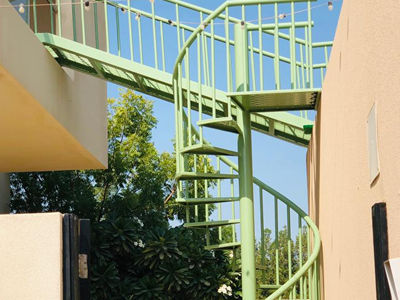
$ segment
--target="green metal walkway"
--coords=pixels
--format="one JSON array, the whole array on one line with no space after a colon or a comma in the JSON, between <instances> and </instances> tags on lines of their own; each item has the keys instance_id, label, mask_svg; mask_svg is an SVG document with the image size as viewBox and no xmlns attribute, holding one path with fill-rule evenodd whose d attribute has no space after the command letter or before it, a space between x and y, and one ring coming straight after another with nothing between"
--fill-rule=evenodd
<instances>
[{"instance_id":1,"label":"green metal walkway","mask_svg":"<svg viewBox=\"0 0 400 300\"><path fill-rule=\"evenodd\" d=\"M124 1L124 4L106 0L92 1L76 0L70 3L57 0L44 7L32 0L31 25L37 36L59 64L173 103L175 107L177 201L186 207L186 227L204 231L208 249L230 251L241 258L242 289L243 299L256 299L256 288L268 299L319 299L319 275L318 258L320 243L318 229L305 212L284 196L253 176L252 168L251 131L254 130L305 147L311 136L303 130L314 123L307 119L307 110L314 109L320 100L321 88L315 84L315 77L320 76L319 82L323 81L331 42L312 42L311 0L243 0L227 1L213 11L177 0ZM222 146L211 144L205 136L235 135L238 141L236 149L226 149ZM264 237L267 212L273 212L268 220L274 234L275 256L267 258ZM287 261L288 278L281 279L279 256L283 255ZM285 245L288 253L280 253L279 231L286 227ZM313 53L322 50L322 62L316 63ZM255 217L259 217L260 237L255 234ZM258 254L261 260L256 261L255 240L260 242ZM271 268L276 275L267 281L266 272ZM42 18L50 25L46 30L39 26ZM297 239L298 249L294 258L293 246ZM299 115L287 112L290 110L300 111ZM259 211L254 211L255 203L259 206Z\"/></svg>"}]
</instances>

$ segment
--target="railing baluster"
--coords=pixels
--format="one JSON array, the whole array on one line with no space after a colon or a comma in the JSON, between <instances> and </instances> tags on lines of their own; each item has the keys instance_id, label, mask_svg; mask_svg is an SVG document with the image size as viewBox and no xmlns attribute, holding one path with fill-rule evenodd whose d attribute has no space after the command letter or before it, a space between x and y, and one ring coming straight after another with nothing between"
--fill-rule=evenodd
<instances>
[{"instance_id":1,"label":"railing baluster","mask_svg":"<svg viewBox=\"0 0 400 300\"><path fill-rule=\"evenodd\" d=\"M250 60L251 65L252 83L253 91L256 91L256 84L255 73L254 58L253 41L253 34L252 30L250 33L249 31L249 36L250 50L251 62Z\"/></svg>"},{"instance_id":2,"label":"railing baluster","mask_svg":"<svg viewBox=\"0 0 400 300\"><path fill-rule=\"evenodd\" d=\"M274 198L274 202L275 222L275 242L274 240L275 246L275 279L276 285L279 285L280 280L279 275L279 242L278 238L279 236L278 231L279 233L278 224L278 199L275 195Z\"/></svg>"},{"instance_id":3,"label":"railing baluster","mask_svg":"<svg viewBox=\"0 0 400 300\"><path fill-rule=\"evenodd\" d=\"M197 34L197 66L198 86L198 91L199 111L199 121L202 121L203 108L202 101L202 83L201 62L201 52L200 48L201 48L200 34ZM203 130L202 126L200 126L199 131L199 143L203 145Z\"/></svg>"},{"instance_id":4,"label":"railing baluster","mask_svg":"<svg viewBox=\"0 0 400 300\"><path fill-rule=\"evenodd\" d=\"M158 62L157 45L157 40L156 29L155 12L154 5L154 1L151 1L152 17L152 21L153 37L154 55L155 68L158 69Z\"/></svg>"},{"instance_id":5,"label":"railing baluster","mask_svg":"<svg viewBox=\"0 0 400 300\"><path fill-rule=\"evenodd\" d=\"M292 89L296 89L297 88L296 83L296 52L295 31L295 17L294 2L291 2L291 18L290 39L290 45L291 65L291 75L292 73L291 79Z\"/></svg>"},{"instance_id":6,"label":"railing baluster","mask_svg":"<svg viewBox=\"0 0 400 300\"><path fill-rule=\"evenodd\" d=\"M288 258L288 274L289 280L292 276L292 255L291 250L292 252L291 235L291 223L290 208L287 204L287 242L288 254L287 252ZM290 298L292 298L292 292L290 292Z\"/></svg>"},{"instance_id":7,"label":"railing baluster","mask_svg":"<svg viewBox=\"0 0 400 300\"><path fill-rule=\"evenodd\" d=\"M105 26L106 45L106 49L109 54L109 36L108 19L108 7L107 0L104 0L104 4Z\"/></svg>"},{"instance_id":8,"label":"railing baluster","mask_svg":"<svg viewBox=\"0 0 400 300\"><path fill-rule=\"evenodd\" d=\"M232 242L235 242L236 240L236 235L235 226L236 225L232 224ZM234 197L234 180L232 179L230 179L231 193L231 197ZM235 217L235 203L236 202L232 201L232 218L234 221ZM230 173L233 174L233 169L234 168L230 167Z\"/></svg>"},{"instance_id":9,"label":"railing baluster","mask_svg":"<svg viewBox=\"0 0 400 300\"><path fill-rule=\"evenodd\" d=\"M215 46L214 27L214 20L211 20L211 67L212 87L212 99L213 103L212 112L213 118L216 118L216 88L215 69Z\"/></svg>"},{"instance_id":10,"label":"railing baluster","mask_svg":"<svg viewBox=\"0 0 400 300\"><path fill-rule=\"evenodd\" d=\"M206 222L209 221L209 205L207 204L205 204L205 220ZM206 242L207 246L210 245L210 234L209 229L210 228L206 227ZM204 191L206 199L208 196L208 181L206 178L204 181L205 191ZM204 173L207 173L207 167L208 159L206 155L204 157Z\"/></svg>"},{"instance_id":11,"label":"railing baluster","mask_svg":"<svg viewBox=\"0 0 400 300\"><path fill-rule=\"evenodd\" d=\"M81 26L82 42L85 46L86 45L86 41L85 24L85 20L84 5L85 5L83 0L80 0L81 16Z\"/></svg>"},{"instance_id":12,"label":"railing baluster","mask_svg":"<svg viewBox=\"0 0 400 300\"><path fill-rule=\"evenodd\" d=\"M309 52L309 56L310 76L310 88L313 88L314 86L313 73L313 62L312 43L312 28L311 9L311 2L310 0L307 2L308 20L308 40L309 44L308 45Z\"/></svg>"},{"instance_id":13,"label":"railing baluster","mask_svg":"<svg viewBox=\"0 0 400 300\"><path fill-rule=\"evenodd\" d=\"M129 35L130 53L130 60L133 61L134 61L134 53L133 42L132 25L132 19L131 4L130 0L127 0L128 10L128 17Z\"/></svg>"},{"instance_id":14,"label":"railing baluster","mask_svg":"<svg viewBox=\"0 0 400 300\"><path fill-rule=\"evenodd\" d=\"M34 32L37 33L38 31L37 17L37 13L36 0L32 0L33 5L33 9L34 25Z\"/></svg>"},{"instance_id":15,"label":"railing baluster","mask_svg":"<svg viewBox=\"0 0 400 300\"><path fill-rule=\"evenodd\" d=\"M264 84L263 65L263 56L262 51L263 51L262 26L262 5L260 4L258 4L258 23L259 43L259 50L260 48L259 57L259 74L260 86L260 90L263 90L264 88Z\"/></svg>"},{"instance_id":16,"label":"railing baluster","mask_svg":"<svg viewBox=\"0 0 400 300\"><path fill-rule=\"evenodd\" d=\"M54 34L54 17L53 4L53 0L50 0L49 3L50 14L51 28L51 33ZM70 5L73 6L73 5L74 4Z\"/></svg>"},{"instance_id":17,"label":"railing baluster","mask_svg":"<svg viewBox=\"0 0 400 300\"><path fill-rule=\"evenodd\" d=\"M138 31L139 45L139 49L140 63L143 64L143 52L142 35L141 23L141 19L140 14L138 18L137 16Z\"/></svg>"},{"instance_id":18,"label":"railing baluster","mask_svg":"<svg viewBox=\"0 0 400 300\"><path fill-rule=\"evenodd\" d=\"M217 197L221 197L221 179L218 179L217 182ZM222 220L222 205L220 201L218 204L218 219L221 220ZM220 226L218 228L218 232L219 240L221 243L222 239L222 227ZM219 174L221 170L220 167L220 157L217 157L217 171Z\"/></svg>"},{"instance_id":19,"label":"railing baluster","mask_svg":"<svg viewBox=\"0 0 400 300\"><path fill-rule=\"evenodd\" d=\"M96 1L94 4L93 2L94 11L94 21L95 35L95 39L96 49L99 49L100 47L99 39L98 22L98 5Z\"/></svg>"},{"instance_id":20,"label":"railing baluster","mask_svg":"<svg viewBox=\"0 0 400 300\"><path fill-rule=\"evenodd\" d=\"M198 198L198 181L196 180L194 180L194 197L197 198ZM195 212L195 222L197 222L199 221L198 216L199 212L197 203L194 208ZM194 173L197 173L197 154L195 154L194 157Z\"/></svg>"},{"instance_id":21,"label":"railing baluster","mask_svg":"<svg viewBox=\"0 0 400 300\"><path fill-rule=\"evenodd\" d=\"M264 267L265 265L265 245L264 220L264 216L263 197L263 191L260 185L259 187L259 191L260 211L260 220L261 238L260 242L261 250L261 266ZM264 268L262 270L262 280L265 284L266 278L266 274Z\"/></svg>"},{"instance_id":22,"label":"railing baluster","mask_svg":"<svg viewBox=\"0 0 400 300\"><path fill-rule=\"evenodd\" d=\"M119 56L121 56L121 47L120 30L119 14L119 10L118 7L115 7L115 16L116 22L117 38L118 55Z\"/></svg>"},{"instance_id":23,"label":"railing baluster","mask_svg":"<svg viewBox=\"0 0 400 300\"><path fill-rule=\"evenodd\" d=\"M280 69L279 62L280 64L279 53L279 33L278 12L278 5L276 2L274 5L274 10L275 14L274 17L275 21L274 36L274 56L275 54L274 60L275 80L275 86L276 90L280 90Z\"/></svg>"},{"instance_id":24,"label":"railing baluster","mask_svg":"<svg viewBox=\"0 0 400 300\"><path fill-rule=\"evenodd\" d=\"M186 48L185 67L185 73L187 81L187 98L186 96L188 115L188 120L189 124L193 124L191 122L192 119L191 114L192 116L191 109L191 99L190 78L190 64L189 60L190 56L189 48ZM188 146L192 146L192 126L188 126L188 133L189 137L188 142ZM185 32L183 28L182 30L182 34L183 44L185 41Z\"/></svg>"},{"instance_id":25,"label":"railing baluster","mask_svg":"<svg viewBox=\"0 0 400 300\"><path fill-rule=\"evenodd\" d=\"M298 261L299 259L299 270L303 265L303 261L302 244L302 240L303 236L302 231L302 222L301 217L302 216L298 215L298 238L299 245L298 250L299 256ZM300 295L300 299L303 299L304 296L303 291L303 275L299 280Z\"/></svg>"},{"instance_id":26,"label":"railing baluster","mask_svg":"<svg viewBox=\"0 0 400 300\"><path fill-rule=\"evenodd\" d=\"M62 25L61 16L62 12L61 9L61 5L60 1L62 0L57 0L57 6L58 12L57 10L58 24L58 35L61 36L62 36Z\"/></svg>"},{"instance_id":27,"label":"railing baluster","mask_svg":"<svg viewBox=\"0 0 400 300\"><path fill-rule=\"evenodd\" d=\"M165 73L165 59L164 42L163 26L163 22L159 22L160 26L160 31L161 43L161 47L162 63L162 69Z\"/></svg>"}]
</instances>

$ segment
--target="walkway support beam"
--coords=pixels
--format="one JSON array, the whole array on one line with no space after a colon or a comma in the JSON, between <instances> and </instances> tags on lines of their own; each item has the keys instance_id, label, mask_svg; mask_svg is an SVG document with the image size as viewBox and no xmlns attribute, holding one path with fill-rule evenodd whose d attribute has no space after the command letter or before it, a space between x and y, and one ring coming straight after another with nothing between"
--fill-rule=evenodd
<instances>
[{"instance_id":1,"label":"walkway support beam","mask_svg":"<svg viewBox=\"0 0 400 300\"><path fill-rule=\"evenodd\" d=\"M241 228L241 241L242 279L242 289L243 299L252 300L256 300L255 251L254 213L253 192L253 184L251 134L250 112L244 107L243 109L238 109L237 116L237 122L241 130L238 139L239 167L240 212ZM249 84L248 61L248 41L246 23L235 25L234 33L235 41L235 78L237 91L247 91Z\"/></svg>"}]
</instances>

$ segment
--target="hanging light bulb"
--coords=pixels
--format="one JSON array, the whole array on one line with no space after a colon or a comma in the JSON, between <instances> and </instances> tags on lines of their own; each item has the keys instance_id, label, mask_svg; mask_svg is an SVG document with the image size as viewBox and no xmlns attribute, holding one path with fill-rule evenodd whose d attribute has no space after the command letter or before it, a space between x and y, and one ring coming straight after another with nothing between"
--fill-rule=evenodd
<instances>
[{"instance_id":1,"label":"hanging light bulb","mask_svg":"<svg viewBox=\"0 0 400 300\"><path fill-rule=\"evenodd\" d=\"M138 12L135 17L135 20L138 21L139 20L141 15L140 14L139 12Z\"/></svg>"},{"instance_id":2,"label":"hanging light bulb","mask_svg":"<svg viewBox=\"0 0 400 300\"><path fill-rule=\"evenodd\" d=\"M121 7L122 14L123 13L125 13L126 12L125 8Z\"/></svg>"},{"instance_id":3,"label":"hanging light bulb","mask_svg":"<svg viewBox=\"0 0 400 300\"><path fill-rule=\"evenodd\" d=\"M173 21L169 19L168 22L169 25L173 25Z\"/></svg>"},{"instance_id":4,"label":"hanging light bulb","mask_svg":"<svg viewBox=\"0 0 400 300\"><path fill-rule=\"evenodd\" d=\"M205 30L206 26L207 28L207 23L203 22L200 26L202 30Z\"/></svg>"},{"instance_id":5,"label":"hanging light bulb","mask_svg":"<svg viewBox=\"0 0 400 300\"><path fill-rule=\"evenodd\" d=\"M328 8L331 12L333 9L333 2L332 1L328 1Z\"/></svg>"},{"instance_id":6,"label":"hanging light bulb","mask_svg":"<svg viewBox=\"0 0 400 300\"><path fill-rule=\"evenodd\" d=\"M281 20L285 18L286 18L286 14L282 13L283 14L279 14L279 19L281 19Z\"/></svg>"},{"instance_id":7,"label":"hanging light bulb","mask_svg":"<svg viewBox=\"0 0 400 300\"><path fill-rule=\"evenodd\" d=\"M245 23L246 22L242 21L239 23L241 24L241 28L244 29L245 27Z\"/></svg>"},{"instance_id":8,"label":"hanging light bulb","mask_svg":"<svg viewBox=\"0 0 400 300\"><path fill-rule=\"evenodd\" d=\"M22 3L19 4L19 10L18 8L19 13L23 14L25 11L24 4Z\"/></svg>"},{"instance_id":9,"label":"hanging light bulb","mask_svg":"<svg viewBox=\"0 0 400 300\"><path fill-rule=\"evenodd\" d=\"M89 1L85 1L84 6L85 4L85 10L88 11L90 10L90 2Z\"/></svg>"},{"instance_id":10,"label":"hanging light bulb","mask_svg":"<svg viewBox=\"0 0 400 300\"><path fill-rule=\"evenodd\" d=\"M154 0L149 0L150 3L154 3Z\"/></svg>"}]
</instances>

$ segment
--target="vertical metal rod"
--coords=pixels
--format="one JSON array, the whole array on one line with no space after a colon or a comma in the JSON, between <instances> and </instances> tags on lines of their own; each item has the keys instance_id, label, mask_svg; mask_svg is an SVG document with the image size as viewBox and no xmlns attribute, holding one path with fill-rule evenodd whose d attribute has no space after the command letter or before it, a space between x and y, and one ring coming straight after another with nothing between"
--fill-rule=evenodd
<instances>
[{"instance_id":1,"label":"vertical metal rod","mask_svg":"<svg viewBox=\"0 0 400 300\"><path fill-rule=\"evenodd\" d=\"M217 197L221 197L221 181L219 178L217 181ZM222 220L222 206L221 202L219 203L218 204L218 219L221 220ZM219 225L218 230L219 241L222 242L222 227L220 226ZM221 170L220 167L220 157L217 157L217 171L219 174Z\"/></svg>"},{"instance_id":2,"label":"vertical metal rod","mask_svg":"<svg viewBox=\"0 0 400 300\"><path fill-rule=\"evenodd\" d=\"M121 46L120 29L119 15L119 11L118 7L115 7L115 14L116 22L117 38L118 55L119 56L121 56Z\"/></svg>"},{"instance_id":3,"label":"vertical metal rod","mask_svg":"<svg viewBox=\"0 0 400 300\"><path fill-rule=\"evenodd\" d=\"M311 1L308 1L307 3L308 17L308 27L307 25L308 30L309 56L310 77L310 88L313 88L314 86L313 73L313 58L312 35L312 28L311 9Z\"/></svg>"},{"instance_id":4,"label":"vertical metal rod","mask_svg":"<svg viewBox=\"0 0 400 300\"><path fill-rule=\"evenodd\" d=\"M236 202L232 201L232 206L231 210L232 214L232 219L234 220L236 218L235 209L235 203ZM233 223L232 228L232 242L235 242L236 240L236 233L235 226ZM234 197L234 180L232 179L230 180L231 192L231 197ZM233 169L231 166L230 171L230 173L233 174Z\"/></svg>"},{"instance_id":5,"label":"vertical metal rod","mask_svg":"<svg viewBox=\"0 0 400 300\"><path fill-rule=\"evenodd\" d=\"M303 45L300 44L299 46L300 50L300 54L301 66L300 64L301 72L302 87L304 90L305 86L305 81L304 64L303 49Z\"/></svg>"},{"instance_id":6,"label":"vertical metal rod","mask_svg":"<svg viewBox=\"0 0 400 300\"><path fill-rule=\"evenodd\" d=\"M51 33L54 34L54 17L53 4L53 0L50 0L49 5L51 22Z\"/></svg>"},{"instance_id":7,"label":"vertical metal rod","mask_svg":"<svg viewBox=\"0 0 400 300\"><path fill-rule=\"evenodd\" d=\"M264 267L265 265L265 243L264 220L264 216L263 197L263 191L261 187L259 185L259 191L260 211L260 218L261 240L260 244L261 248L261 266ZM262 281L265 282L266 280L266 273L263 267L262 272Z\"/></svg>"},{"instance_id":8,"label":"vertical metal rod","mask_svg":"<svg viewBox=\"0 0 400 300\"><path fill-rule=\"evenodd\" d=\"M152 17L152 24L153 34L153 38L154 54L155 68L158 69L158 62L157 45L156 27L155 15L154 2L155 1L151 1ZM191 127L190 125L189 128Z\"/></svg>"},{"instance_id":9,"label":"vertical metal rod","mask_svg":"<svg viewBox=\"0 0 400 300\"><path fill-rule=\"evenodd\" d=\"M290 208L287 204L287 247L288 251L287 256L288 254L288 274L289 280L292 276L292 254L291 252L292 250L291 245L292 247L291 238L291 223ZM290 291L290 296L292 299L292 294Z\"/></svg>"},{"instance_id":10,"label":"vertical metal rod","mask_svg":"<svg viewBox=\"0 0 400 300\"><path fill-rule=\"evenodd\" d=\"M229 12L228 7L226 7L225 12L225 17L224 21L225 25L225 35L226 55L226 71L227 79L226 77L227 83L227 91L230 92L232 91L232 81L231 62L230 47L230 43L229 22ZM230 98L228 100L228 117L232 117L232 102Z\"/></svg>"},{"instance_id":11,"label":"vertical metal rod","mask_svg":"<svg viewBox=\"0 0 400 300\"><path fill-rule=\"evenodd\" d=\"M98 21L98 9L97 2L93 4L94 10L94 21L95 33L95 37L96 49L98 49L100 48L99 41Z\"/></svg>"},{"instance_id":12,"label":"vertical metal rod","mask_svg":"<svg viewBox=\"0 0 400 300\"><path fill-rule=\"evenodd\" d=\"M80 0L81 16L81 24L82 38L82 42L85 46L86 45L86 41L85 24L85 16L84 5L85 5L83 0Z\"/></svg>"},{"instance_id":13,"label":"vertical metal rod","mask_svg":"<svg viewBox=\"0 0 400 300\"><path fill-rule=\"evenodd\" d=\"M260 90L263 90L264 88L264 84L263 65L263 48L262 29L262 5L260 4L258 4L258 23L259 47L260 51L259 56L259 74L260 86Z\"/></svg>"},{"instance_id":14,"label":"vertical metal rod","mask_svg":"<svg viewBox=\"0 0 400 300\"><path fill-rule=\"evenodd\" d=\"M108 7L107 0L104 0L104 7L105 23L105 28L106 44L106 49L109 54L109 37L108 20Z\"/></svg>"},{"instance_id":15,"label":"vertical metal rod","mask_svg":"<svg viewBox=\"0 0 400 300\"><path fill-rule=\"evenodd\" d=\"M214 26L214 20L211 20L211 67L212 87L212 97L213 105L212 110L213 118L216 118L216 90L215 61L215 45Z\"/></svg>"},{"instance_id":16,"label":"vertical metal rod","mask_svg":"<svg viewBox=\"0 0 400 300\"><path fill-rule=\"evenodd\" d=\"M36 0L32 0L33 5L33 9L34 23L34 32L36 33L38 32L37 17L37 13Z\"/></svg>"},{"instance_id":17,"label":"vertical metal rod","mask_svg":"<svg viewBox=\"0 0 400 300\"><path fill-rule=\"evenodd\" d=\"M302 237L303 239L302 230L302 222L301 217L302 216L298 215L298 232L299 249L298 247L299 256L298 261L299 259L299 269L303 266L303 262L302 243ZM304 296L303 291L303 276L299 278L300 295L300 299L303 299Z\"/></svg>"},{"instance_id":18,"label":"vertical metal rod","mask_svg":"<svg viewBox=\"0 0 400 300\"><path fill-rule=\"evenodd\" d=\"M309 55L308 38L308 32L307 27L304 28L305 34L305 47L306 63L306 80L307 88L310 88L310 70L309 66L310 64L309 59Z\"/></svg>"},{"instance_id":19,"label":"vertical metal rod","mask_svg":"<svg viewBox=\"0 0 400 300\"><path fill-rule=\"evenodd\" d=\"M137 18L138 27L138 31L139 45L139 49L140 63L143 64L143 51L142 36L141 21L141 17L139 16L138 20Z\"/></svg>"},{"instance_id":20,"label":"vertical metal rod","mask_svg":"<svg viewBox=\"0 0 400 300\"><path fill-rule=\"evenodd\" d=\"M237 122L242 131L238 138L239 166L240 213L241 240L242 260L242 291L243 299L252 300L256 299L255 251L254 216L253 187L253 181L251 139L251 134L250 113L241 109L237 109ZM246 24L235 24L235 62L236 88L237 90L244 86L247 91L248 79L248 44Z\"/></svg>"},{"instance_id":21,"label":"vertical metal rod","mask_svg":"<svg viewBox=\"0 0 400 300\"><path fill-rule=\"evenodd\" d=\"M58 12L57 10L58 24L58 35L61 36L62 36L62 26L61 13L62 15L61 9L61 5L60 1L62 0L57 0L57 6Z\"/></svg>"},{"instance_id":22,"label":"vertical metal rod","mask_svg":"<svg viewBox=\"0 0 400 300\"><path fill-rule=\"evenodd\" d=\"M276 90L280 90L280 68L279 63L280 65L279 52L279 34L278 13L278 5L276 2L274 5L274 10L275 14L274 17L275 21L274 36L274 60L275 80L275 86Z\"/></svg>"},{"instance_id":23,"label":"vertical metal rod","mask_svg":"<svg viewBox=\"0 0 400 300\"><path fill-rule=\"evenodd\" d=\"M178 52L179 52L181 48L181 44L180 29L179 12L179 8L178 4L175 5L176 9L176 22L177 34L177 38Z\"/></svg>"},{"instance_id":24,"label":"vertical metal rod","mask_svg":"<svg viewBox=\"0 0 400 300\"><path fill-rule=\"evenodd\" d=\"M275 217L274 215L275 225L275 279L276 285L279 285L280 283L279 272L279 241L278 237L279 232L278 225L278 200L276 196L274 198L274 209Z\"/></svg>"},{"instance_id":25,"label":"vertical metal rod","mask_svg":"<svg viewBox=\"0 0 400 300\"><path fill-rule=\"evenodd\" d=\"M249 36L250 50L251 62L250 60L251 65L252 83L253 92L254 91L256 91L256 86L255 69L254 57L253 42L253 32L250 32Z\"/></svg>"},{"instance_id":26,"label":"vertical metal rod","mask_svg":"<svg viewBox=\"0 0 400 300\"><path fill-rule=\"evenodd\" d=\"M205 221L208 222L209 220L209 206L207 203L205 206ZM210 243L210 234L208 226L206 229L206 241L207 247ZM205 198L209 197L208 196L208 181L206 178L204 183L205 189L204 194L205 192ZM207 166L208 160L206 156L204 156L204 173L207 173Z\"/></svg>"},{"instance_id":27,"label":"vertical metal rod","mask_svg":"<svg viewBox=\"0 0 400 300\"><path fill-rule=\"evenodd\" d=\"M162 62L162 69L165 73L165 58L164 41L163 24L164 23L160 21L159 23L160 25L160 29L161 45Z\"/></svg>"},{"instance_id":28,"label":"vertical metal rod","mask_svg":"<svg viewBox=\"0 0 400 300\"><path fill-rule=\"evenodd\" d=\"M76 20L76 10L75 8L76 4L75 0L72 0L71 8L72 12L73 32L73 37L74 41L77 41L77 37Z\"/></svg>"},{"instance_id":29,"label":"vertical metal rod","mask_svg":"<svg viewBox=\"0 0 400 300\"><path fill-rule=\"evenodd\" d=\"M290 31L291 35L290 40L291 38L291 47L290 45L291 51L291 61L292 79L292 88L295 89L297 88L296 83L296 43L295 38L296 40L296 34L295 29L296 31L295 24L295 6L294 8L295 3L291 1L291 27Z\"/></svg>"},{"instance_id":30,"label":"vertical metal rod","mask_svg":"<svg viewBox=\"0 0 400 300\"><path fill-rule=\"evenodd\" d=\"M198 198L198 180L194 180L194 197L197 198ZM194 173L197 173L197 154L195 154L194 157ZM199 221L198 216L198 205L195 205L194 210L195 208L195 222L197 222Z\"/></svg>"},{"instance_id":31,"label":"vertical metal rod","mask_svg":"<svg viewBox=\"0 0 400 300\"><path fill-rule=\"evenodd\" d=\"M200 34L197 34L197 67L198 75L197 73L198 81L198 91L199 111L199 121L202 121L203 108L202 103L202 83L201 62L201 49L200 51L201 45ZM199 143L203 145L203 129L201 125L199 128Z\"/></svg>"},{"instance_id":32,"label":"vertical metal rod","mask_svg":"<svg viewBox=\"0 0 400 300\"><path fill-rule=\"evenodd\" d=\"M134 59L134 52L133 43L132 26L132 18L131 5L130 1L132 0L127 0L128 10L128 19L129 35L130 53L130 58L132 62Z\"/></svg>"},{"instance_id":33,"label":"vertical metal rod","mask_svg":"<svg viewBox=\"0 0 400 300\"><path fill-rule=\"evenodd\" d=\"M188 146L192 146L192 128L191 124L192 120L191 96L190 81L190 55L189 48L186 48L185 53L186 51L185 58L185 73L187 81L187 92L186 96L188 115L188 122L191 126L188 126L188 131L187 133L189 137L188 140ZM182 29L183 41L184 42L185 42L185 38L184 29Z\"/></svg>"}]
</instances>

